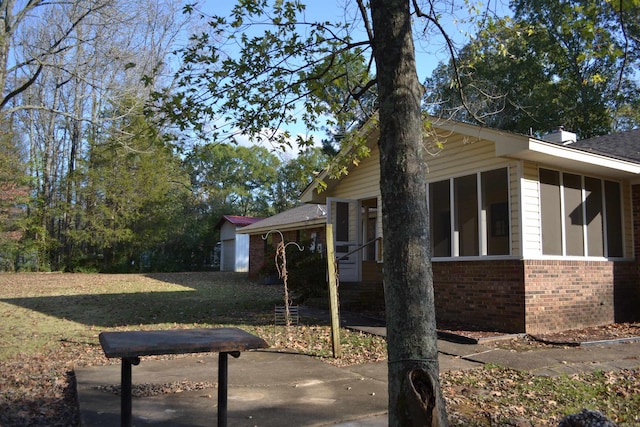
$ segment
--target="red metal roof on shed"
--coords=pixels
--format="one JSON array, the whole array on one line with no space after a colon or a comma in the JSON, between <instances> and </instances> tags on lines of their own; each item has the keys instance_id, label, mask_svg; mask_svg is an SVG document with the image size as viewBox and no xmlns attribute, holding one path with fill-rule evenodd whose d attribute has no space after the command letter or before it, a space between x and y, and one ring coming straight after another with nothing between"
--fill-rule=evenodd
<instances>
[{"instance_id":1,"label":"red metal roof on shed","mask_svg":"<svg viewBox=\"0 0 640 427\"><path fill-rule=\"evenodd\" d=\"M226 221L236 226L245 227L243 226L251 225L265 218L259 217L249 217L233 215L223 215L214 228L220 228L225 221Z\"/></svg>"}]
</instances>

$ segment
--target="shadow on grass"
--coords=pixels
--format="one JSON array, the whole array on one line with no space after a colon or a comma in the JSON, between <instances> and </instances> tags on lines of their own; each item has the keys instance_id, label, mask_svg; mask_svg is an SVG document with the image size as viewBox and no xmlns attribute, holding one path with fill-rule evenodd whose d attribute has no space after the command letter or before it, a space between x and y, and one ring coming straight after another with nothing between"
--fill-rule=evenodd
<instances>
[{"instance_id":1,"label":"shadow on grass","mask_svg":"<svg viewBox=\"0 0 640 427\"><path fill-rule=\"evenodd\" d=\"M273 306L279 303L280 293L278 289L250 283L240 275L233 275L205 273L182 273L178 274L155 274L145 276L159 281L179 285L178 290L149 290L149 286L141 286L138 292L135 284L130 286L127 292L117 293L100 293L100 289L88 294L4 298L0 301L58 318L76 322L86 325L104 328L133 325L186 324L203 324L207 325L230 324L267 325L273 321Z\"/></svg>"}]
</instances>

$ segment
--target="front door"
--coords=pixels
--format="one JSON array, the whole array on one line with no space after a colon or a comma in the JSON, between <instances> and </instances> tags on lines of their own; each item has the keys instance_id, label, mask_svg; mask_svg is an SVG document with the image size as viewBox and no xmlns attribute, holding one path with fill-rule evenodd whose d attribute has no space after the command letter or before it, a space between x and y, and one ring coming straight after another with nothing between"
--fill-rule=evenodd
<instances>
[{"instance_id":1,"label":"front door","mask_svg":"<svg viewBox=\"0 0 640 427\"><path fill-rule=\"evenodd\" d=\"M360 213L359 202L356 200L347 199L327 198L327 222L333 224L334 239L335 245L335 257L339 259L338 266L339 281L344 282L356 282L360 281L360 272L362 251L356 250L362 242L359 241L360 231Z\"/></svg>"}]
</instances>

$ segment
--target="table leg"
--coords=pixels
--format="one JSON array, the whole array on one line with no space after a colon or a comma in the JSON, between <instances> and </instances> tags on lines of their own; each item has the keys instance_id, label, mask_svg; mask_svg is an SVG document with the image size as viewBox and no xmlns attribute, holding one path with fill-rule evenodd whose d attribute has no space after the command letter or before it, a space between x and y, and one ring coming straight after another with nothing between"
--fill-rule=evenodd
<instances>
[{"instance_id":1,"label":"table leg","mask_svg":"<svg viewBox=\"0 0 640 427\"><path fill-rule=\"evenodd\" d=\"M141 362L137 356L132 358L122 358L121 377L121 427L132 427L132 365L137 365Z\"/></svg>"},{"instance_id":2,"label":"table leg","mask_svg":"<svg viewBox=\"0 0 640 427\"><path fill-rule=\"evenodd\" d=\"M235 358L240 356L240 351L235 351L231 352L219 352L218 379L218 427L227 427L227 404L228 382L228 354L231 354Z\"/></svg>"}]
</instances>

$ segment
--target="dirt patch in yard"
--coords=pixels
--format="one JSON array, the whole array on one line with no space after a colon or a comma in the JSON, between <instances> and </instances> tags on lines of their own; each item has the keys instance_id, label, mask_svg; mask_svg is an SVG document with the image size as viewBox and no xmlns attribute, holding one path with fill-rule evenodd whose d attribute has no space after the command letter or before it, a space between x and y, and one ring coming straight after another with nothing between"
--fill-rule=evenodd
<instances>
[{"instance_id":1,"label":"dirt patch in yard","mask_svg":"<svg viewBox=\"0 0 640 427\"><path fill-rule=\"evenodd\" d=\"M616 323L616 324L593 327L588 327L580 329L575 329L558 332L534 335L533 338L539 341L550 344L569 345L578 345L582 343L590 343L602 341L621 340L636 338L640 339L640 323Z\"/></svg>"},{"instance_id":2,"label":"dirt patch in yard","mask_svg":"<svg viewBox=\"0 0 640 427\"><path fill-rule=\"evenodd\" d=\"M483 345L515 351L529 351L536 348L577 346L593 344L632 341L640 341L640 323L617 323L617 324L583 328L537 335L503 333L495 331L482 331L450 328L439 330L439 338L447 340L465 343L478 343Z\"/></svg>"}]
</instances>

